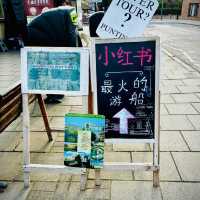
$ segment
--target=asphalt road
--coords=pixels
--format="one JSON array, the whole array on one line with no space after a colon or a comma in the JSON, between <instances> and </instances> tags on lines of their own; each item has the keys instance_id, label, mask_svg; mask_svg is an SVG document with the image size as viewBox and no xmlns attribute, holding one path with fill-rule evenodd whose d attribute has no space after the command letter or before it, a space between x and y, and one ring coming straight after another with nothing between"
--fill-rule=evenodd
<instances>
[{"instance_id":1,"label":"asphalt road","mask_svg":"<svg viewBox=\"0 0 200 200\"><path fill-rule=\"evenodd\" d=\"M162 23L164 24L156 23L151 23L147 28L145 31L145 35L153 35L160 36L161 42L161 49L164 49L171 53L174 57L176 57L193 68L199 71L200 73L200 26L187 24L169 23Z\"/></svg>"}]
</instances>

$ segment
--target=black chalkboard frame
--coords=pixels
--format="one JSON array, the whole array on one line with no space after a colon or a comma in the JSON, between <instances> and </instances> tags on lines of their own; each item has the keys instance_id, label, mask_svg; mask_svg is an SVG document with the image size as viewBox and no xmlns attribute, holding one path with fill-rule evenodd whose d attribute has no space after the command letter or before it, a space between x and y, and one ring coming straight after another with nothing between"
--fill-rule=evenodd
<instances>
[{"instance_id":1,"label":"black chalkboard frame","mask_svg":"<svg viewBox=\"0 0 200 200\"><path fill-rule=\"evenodd\" d=\"M106 143L118 144L123 143L154 143L158 144L159 143L158 138L160 122L159 112L160 108L159 101L159 82L160 62L160 38L156 36L154 37L142 37L123 39L106 39L94 38L92 39L91 48L91 79L92 83L93 99L93 109L95 114L98 114L97 97L97 78L96 71L97 73L96 66L96 45L99 44L123 43L127 43L143 42L154 41L155 43L155 104L154 125L154 133L153 137L148 139L144 138L113 138L105 139Z\"/></svg>"}]
</instances>

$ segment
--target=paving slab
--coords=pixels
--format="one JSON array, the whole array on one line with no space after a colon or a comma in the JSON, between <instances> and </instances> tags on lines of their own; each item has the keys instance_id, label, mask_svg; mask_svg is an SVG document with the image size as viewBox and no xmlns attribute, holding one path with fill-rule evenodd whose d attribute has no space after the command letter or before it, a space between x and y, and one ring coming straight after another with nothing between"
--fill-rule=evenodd
<instances>
[{"instance_id":1,"label":"paving slab","mask_svg":"<svg viewBox=\"0 0 200 200\"><path fill-rule=\"evenodd\" d=\"M70 112L71 108L71 106L67 106L53 105L49 105L48 104L47 109L48 116L59 117L63 117L68 113Z\"/></svg>"},{"instance_id":2,"label":"paving slab","mask_svg":"<svg viewBox=\"0 0 200 200\"><path fill-rule=\"evenodd\" d=\"M28 200L53 200L54 196L54 192L40 191L31 191L28 196L27 199Z\"/></svg>"},{"instance_id":3,"label":"paving slab","mask_svg":"<svg viewBox=\"0 0 200 200\"><path fill-rule=\"evenodd\" d=\"M34 101L33 104L33 108L31 112L30 113L31 117L41 117L42 116L41 111L39 106L38 101ZM46 107L47 109L47 105L45 105Z\"/></svg>"},{"instance_id":4,"label":"paving slab","mask_svg":"<svg viewBox=\"0 0 200 200\"><path fill-rule=\"evenodd\" d=\"M184 84L190 86L188 85L193 86L200 86L200 79L198 78L194 79L184 79L183 82Z\"/></svg>"},{"instance_id":5,"label":"paving slab","mask_svg":"<svg viewBox=\"0 0 200 200\"><path fill-rule=\"evenodd\" d=\"M170 96L172 95L166 94L161 94L161 103L175 103L174 99Z\"/></svg>"},{"instance_id":6,"label":"paving slab","mask_svg":"<svg viewBox=\"0 0 200 200\"><path fill-rule=\"evenodd\" d=\"M190 121L185 115L162 115L161 118L160 122L161 126L161 130L195 130L195 128Z\"/></svg>"},{"instance_id":7,"label":"paving slab","mask_svg":"<svg viewBox=\"0 0 200 200\"><path fill-rule=\"evenodd\" d=\"M180 93L180 91L177 87L179 86L164 86L162 87L161 85L160 89L162 94L167 94L176 93Z\"/></svg>"},{"instance_id":8,"label":"paving slab","mask_svg":"<svg viewBox=\"0 0 200 200\"><path fill-rule=\"evenodd\" d=\"M63 165L64 163L64 157L62 153L31 153L31 162L35 164L50 164Z\"/></svg>"},{"instance_id":9,"label":"paving slab","mask_svg":"<svg viewBox=\"0 0 200 200\"><path fill-rule=\"evenodd\" d=\"M150 145L148 144L113 144L113 151L117 151L121 152L126 151L124 152L131 151L131 152L138 151L143 151L141 152L151 151Z\"/></svg>"},{"instance_id":10,"label":"paving slab","mask_svg":"<svg viewBox=\"0 0 200 200\"><path fill-rule=\"evenodd\" d=\"M62 153L32 153L31 156L31 163L38 164L48 164L63 165L64 163L64 157ZM34 172L32 172L31 175L31 180L34 181L58 181L60 177L60 174L58 173L50 173L46 172L44 173L38 172L40 173Z\"/></svg>"},{"instance_id":11,"label":"paving slab","mask_svg":"<svg viewBox=\"0 0 200 200\"><path fill-rule=\"evenodd\" d=\"M22 121L22 117L20 116L10 124L4 131L5 132L21 132L21 130L17 130L17 127L21 126Z\"/></svg>"},{"instance_id":12,"label":"paving slab","mask_svg":"<svg viewBox=\"0 0 200 200\"><path fill-rule=\"evenodd\" d=\"M51 129L55 129L58 130L56 129L60 130L64 130L64 117L52 117L51 122L50 120L50 125Z\"/></svg>"},{"instance_id":13,"label":"paving slab","mask_svg":"<svg viewBox=\"0 0 200 200\"><path fill-rule=\"evenodd\" d=\"M51 149L55 141L55 140L51 142L48 141L48 137L46 132L31 132L30 135L30 151L33 152L50 152ZM15 150L18 151L23 151L23 140L21 139L20 143ZM52 135L54 139L56 138L57 134L56 132L53 132Z\"/></svg>"},{"instance_id":14,"label":"paving slab","mask_svg":"<svg viewBox=\"0 0 200 200\"><path fill-rule=\"evenodd\" d=\"M200 198L200 192L199 194L200 188L200 183L193 183L175 182L161 182L161 189L163 197L163 200L199 200Z\"/></svg>"},{"instance_id":15,"label":"paving slab","mask_svg":"<svg viewBox=\"0 0 200 200\"><path fill-rule=\"evenodd\" d=\"M166 74L162 74L162 72L160 72L160 80L167 80L168 78Z\"/></svg>"},{"instance_id":16,"label":"paving slab","mask_svg":"<svg viewBox=\"0 0 200 200\"><path fill-rule=\"evenodd\" d=\"M177 166L180 173L181 177L183 181L200 181L200 175L199 171L200 167L200 153L198 152L183 152L185 153L179 152L172 152L172 154L174 158L176 165Z\"/></svg>"},{"instance_id":17,"label":"paving slab","mask_svg":"<svg viewBox=\"0 0 200 200\"><path fill-rule=\"evenodd\" d=\"M194 109L192 105L188 103L182 103L180 104L165 104L166 107L170 115L171 114L184 114L182 115L187 114L198 114L198 112Z\"/></svg>"},{"instance_id":18,"label":"paving slab","mask_svg":"<svg viewBox=\"0 0 200 200\"><path fill-rule=\"evenodd\" d=\"M44 122L42 117L30 117L30 131L45 131L45 127ZM23 130L22 125L23 125L21 120L20 122L16 128L16 131L21 131L22 133L22 128ZM49 123L51 119L49 116Z\"/></svg>"},{"instance_id":19,"label":"paving slab","mask_svg":"<svg viewBox=\"0 0 200 200\"><path fill-rule=\"evenodd\" d=\"M196 93L196 94L200 100L200 93Z\"/></svg>"},{"instance_id":20,"label":"paving slab","mask_svg":"<svg viewBox=\"0 0 200 200\"><path fill-rule=\"evenodd\" d=\"M200 115L188 115L188 118L191 122L195 128L195 130L200 130Z\"/></svg>"},{"instance_id":21,"label":"paving slab","mask_svg":"<svg viewBox=\"0 0 200 200\"><path fill-rule=\"evenodd\" d=\"M64 161L63 153L31 153L31 163L34 164L48 164L63 165ZM44 181L51 182L53 181L56 182L59 180L60 176L60 174L58 173L40 172L32 172L31 171L30 176L32 182L38 181L40 182ZM15 177L14 179L17 181L23 181L23 176L22 165L21 165L18 173Z\"/></svg>"},{"instance_id":22,"label":"paving slab","mask_svg":"<svg viewBox=\"0 0 200 200\"><path fill-rule=\"evenodd\" d=\"M55 141L53 145L55 147L62 147L64 150L64 141Z\"/></svg>"},{"instance_id":23,"label":"paving slab","mask_svg":"<svg viewBox=\"0 0 200 200\"><path fill-rule=\"evenodd\" d=\"M154 188L152 182L134 181L112 181L111 188L111 200L123 200L121 199L128 200L162 200L162 197L161 192L159 186L158 188Z\"/></svg>"},{"instance_id":24,"label":"paving slab","mask_svg":"<svg viewBox=\"0 0 200 200\"><path fill-rule=\"evenodd\" d=\"M82 106L83 104L82 96L65 96L63 100L61 101L63 102L57 105L64 106L62 105L67 106Z\"/></svg>"},{"instance_id":25,"label":"paving slab","mask_svg":"<svg viewBox=\"0 0 200 200\"><path fill-rule=\"evenodd\" d=\"M65 200L67 198L68 194L69 186L70 186L70 182L61 182L59 183L55 183L57 184L56 189L54 193L53 199L56 200L56 199L59 200Z\"/></svg>"},{"instance_id":26,"label":"paving slab","mask_svg":"<svg viewBox=\"0 0 200 200\"><path fill-rule=\"evenodd\" d=\"M85 200L97 200L97 199L101 200L105 200L110 199L110 189L106 188L86 188L86 190L84 191L80 191L80 183L78 182L72 182L71 184L65 183L64 186L61 182L58 186L53 199L60 200L60 199L73 200L78 200L76 199Z\"/></svg>"},{"instance_id":27,"label":"paving slab","mask_svg":"<svg viewBox=\"0 0 200 200\"><path fill-rule=\"evenodd\" d=\"M198 112L200 115L200 102L198 103L192 103L193 106Z\"/></svg>"},{"instance_id":28,"label":"paving slab","mask_svg":"<svg viewBox=\"0 0 200 200\"><path fill-rule=\"evenodd\" d=\"M86 186L87 189L93 189L98 188L107 189L105 188L110 189L111 187L111 182L113 181L109 180L101 180L101 185L100 186L96 186L95 184L95 180L88 180Z\"/></svg>"},{"instance_id":29,"label":"paving slab","mask_svg":"<svg viewBox=\"0 0 200 200\"><path fill-rule=\"evenodd\" d=\"M194 78L195 79L200 77L200 74L196 71L192 71L194 72L183 73L185 74L185 78L188 79L193 79Z\"/></svg>"},{"instance_id":30,"label":"paving slab","mask_svg":"<svg viewBox=\"0 0 200 200\"><path fill-rule=\"evenodd\" d=\"M166 108L165 104L161 104L160 107L160 114L163 115L168 115L169 114Z\"/></svg>"},{"instance_id":31,"label":"paving slab","mask_svg":"<svg viewBox=\"0 0 200 200\"><path fill-rule=\"evenodd\" d=\"M130 152L105 152L104 155L104 161L107 162L131 162L131 157Z\"/></svg>"},{"instance_id":32,"label":"paving slab","mask_svg":"<svg viewBox=\"0 0 200 200\"><path fill-rule=\"evenodd\" d=\"M56 142L64 142L64 130L63 132L59 132L58 135L58 137L56 137Z\"/></svg>"},{"instance_id":33,"label":"paving slab","mask_svg":"<svg viewBox=\"0 0 200 200\"><path fill-rule=\"evenodd\" d=\"M29 192L30 191L30 187L29 189L24 189L24 183L22 182L8 182L8 186L4 192L2 193L0 193L0 200L26 200Z\"/></svg>"},{"instance_id":34,"label":"paving slab","mask_svg":"<svg viewBox=\"0 0 200 200\"><path fill-rule=\"evenodd\" d=\"M200 151L200 131L182 131L182 133L191 151Z\"/></svg>"},{"instance_id":35,"label":"paving slab","mask_svg":"<svg viewBox=\"0 0 200 200\"><path fill-rule=\"evenodd\" d=\"M55 153L63 153L64 151L64 147L53 146L50 151L50 152Z\"/></svg>"},{"instance_id":36,"label":"paving slab","mask_svg":"<svg viewBox=\"0 0 200 200\"><path fill-rule=\"evenodd\" d=\"M181 92L182 93L196 93L200 92L200 87L198 86L177 86L177 87Z\"/></svg>"},{"instance_id":37,"label":"paving slab","mask_svg":"<svg viewBox=\"0 0 200 200\"><path fill-rule=\"evenodd\" d=\"M0 134L0 151L14 151L19 144L21 140L22 136L22 133L18 132L2 132L4 133Z\"/></svg>"},{"instance_id":38,"label":"paving slab","mask_svg":"<svg viewBox=\"0 0 200 200\"><path fill-rule=\"evenodd\" d=\"M180 181L180 177L176 169L176 167L174 163L170 153L168 152L161 152L160 155L160 180L163 181ZM140 162L138 163L145 162L152 163L153 161L153 153L151 152L132 152L133 162ZM134 174L135 180L152 180L152 176L153 172L141 171L135 171Z\"/></svg>"},{"instance_id":39,"label":"paving slab","mask_svg":"<svg viewBox=\"0 0 200 200\"><path fill-rule=\"evenodd\" d=\"M0 152L0 171L0 180L6 180L11 181L15 179L15 178L20 172L22 168L23 158L22 153L16 152Z\"/></svg>"},{"instance_id":40,"label":"paving slab","mask_svg":"<svg viewBox=\"0 0 200 200\"><path fill-rule=\"evenodd\" d=\"M188 147L187 146L187 145L181 135L179 131L161 131L160 134L160 150L163 151L189 151Z\"/></svg>"},{"instance_id":41,"label":"paving slab","mask_svg":"<svg viewBox=\"0 0 200 200\"><path fill-rule=\"evenodd\" d=\"M71 106L70 114L71 113L78 113L82 114L86 113L83 108L82 106Z\"/></svg>"},{"instance_id":42,"label":"paving slab","mask_svg":"<svg viewBox=\"0 0 200 200\"><path fill-rule=\"evenodd\" d=\"M171 96L175 101L177 103L187 103L196 102L200 102L200 99L194 94L171 94Z\"/></svg>"},{"instance_id":43,"label":"paving slab","mask_svg":"<svg viewBox=\"0 0 200 200\"><path fill-rule=\"evenodd\" d=\"M178 72L180 71L176 72L168 72L167 75L168 79L183 79L187 78L187 74L186 74L182 72Z\"/></svg>"},{"instance_id":44,"label":"paving slab","mask_svg":"<svg viewBox=\"0 0 200 200\"><path fill-rule=\"evenodd\" d=\"M125 170L121 171L109 171L101 170L101 178L104 180L112 180L110 179L119 180L133 180L132 173L133 172ZM105 156L105 162L131 162L131 159L130 152L105 152L104 158ZM89 179L94 179L95 177L95 175L94 170L90 170L89 173Z\"/></svg>"},{"instance_id":45,"label":"paving slab","mask_svg":"<svg viewBox=\"0 0 200 200\"><path fill-rule=\"evenodd\" d=\"M31 190L38 191L52 192L56 192L55 191L57 187L57 184L59 183L56 182L36 182L32 183L32 185Z\"/></svg>"},{"instance_id":46,"label":"paving slab","mask_svg":"<svg viewBox=\"0 0 200 200\"><path fill-rule=\"evenodd\" d=\"M161 80L161 83L165 84L163 85L166 86L174 86L181 85L185 85L183 81L183 80L178 79L176 80Z\"/></svg>"}]
</instances>

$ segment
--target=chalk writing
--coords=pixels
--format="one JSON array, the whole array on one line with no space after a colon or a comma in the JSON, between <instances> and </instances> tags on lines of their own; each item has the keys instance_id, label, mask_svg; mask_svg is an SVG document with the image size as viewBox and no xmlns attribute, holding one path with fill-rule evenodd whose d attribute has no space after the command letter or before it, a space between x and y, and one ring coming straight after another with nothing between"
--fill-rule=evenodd
<instances>
[{"instance_id":1,"label":"chalk writing","mask_svg":"<svg viewBox=\"0 0 200 200\"><path fill-rule=\"evenodd\" d=\"M131 106L133 103L134 106L138 105L142 105L144 102L144 93L139 93L138 95L135 91L131 96L131 98L129 99Z\"/></svg>"},{"instance_id":2,"label":"chalk writing","mask_svg":"<svg viewBox=\"0 0 200 200\"><path fill-rule=\"evenodd\" d=\"M140 66L143 66L145 61L149 62L147 63L151 62L152 58L152 54L151 49L146 49L143 47L142 46L141 50L137 51L137 55L133 57L138 57L140 60Z\"/></svg>"},{"instance_id":3,"label":"chalk writing","mask_svg":"<svg viewBox=\"0 0 200 200\"><path fill-rule=\"evenodd\" d=\"M119 94L122 90L123 91L128 92L128 89L125 88L125 85L127 85L126 81L125 83L123 79L120 84L117 84L121 87L120 88L118 91Z\"/></svg>"},{"instance_id":4,"label":"chalk writing","mask_svg":"<svg viewBox=\"0 0 200 200\"><path fill-rule=\"evenodd\" d=\"M154 126L155 84L155 48L156 46L155 41L144 41L142 42L118 42L114 43L103 42L99 44L96 44L96 54L97 92L97 107L98 113L106 116L106 138L152 138L154 133ZM144 2L140 1L143 5Z\"/></svg>"},{"instance_id":5,"label":"chalk writing","mask_svg":"<svg viewBox=\"0 0 200 200\"><path fill-rule=\"evenodd\" d=\"M122 104L121 100L121 96L117 95L119 96L115 96L111 97L110 102L110 106L120 106Z\"/></svg>"},{"instance_id":6,"label":"chalk writing","mask_svg":"<svg viewBox=\"0 0 200 200\"><path fill-rule=\"evenodd\" d=\"M143 47L135 52L133 51L128 51L124 50L121 46L117 51L113 51L109 50L108 46L105 45L104 47L104 51L103 53L99 53L98 58L99 61L103 61L101 62L105 65L103 66L108 66L111 59L112 60L116 60L117 63L124 66L131 65L135 64L134 63L133 59L136 58L136 59L138 58L140 62L140 66L143 66L145 62L146 62L150 63L152 59L152 54L151 49L147 49Z\"/></svg>"},{"instance_id":7,"label":"chalk writing","mask_svg":"<svg viewBox=\"0 0 200 200\"><path fill-rule=\"evenodd\" d=\"M109 94L107 93L112 93L112 87L113 89L112 81L110 80L104 80L104 84L105 85L101 86L101 92L104 93Z\"/></svg>"}]
</instances>

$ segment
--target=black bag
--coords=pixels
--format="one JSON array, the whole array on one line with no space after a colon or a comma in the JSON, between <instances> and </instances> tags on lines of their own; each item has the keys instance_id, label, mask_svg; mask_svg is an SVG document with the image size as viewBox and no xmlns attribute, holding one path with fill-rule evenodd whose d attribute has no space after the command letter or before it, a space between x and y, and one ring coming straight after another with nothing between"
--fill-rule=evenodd
<instances>
[{"instance_id":1,"label":"black bag","mask_svg":"<svg viewBox=\"0 0 200 200\"><path fill-rule=\"evenodd\" d=\"M56 8L55 8L45 12L33 19L33 21L27 26L28 30L28 37L25 45L28 46L44 46L65 47L71 47L82 46L79 36L77 33L75 24L73 24L71 17L71 12L75 11L75 8L70 6L64 6ZM78 40L78 45L77 43Z\"/></svg>"}]
</instances>

